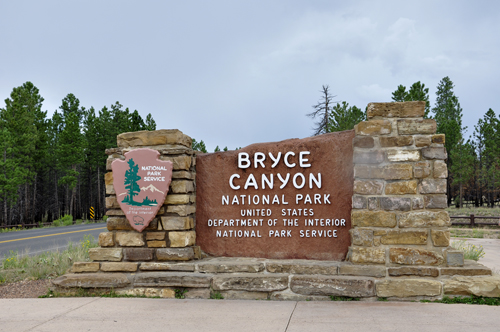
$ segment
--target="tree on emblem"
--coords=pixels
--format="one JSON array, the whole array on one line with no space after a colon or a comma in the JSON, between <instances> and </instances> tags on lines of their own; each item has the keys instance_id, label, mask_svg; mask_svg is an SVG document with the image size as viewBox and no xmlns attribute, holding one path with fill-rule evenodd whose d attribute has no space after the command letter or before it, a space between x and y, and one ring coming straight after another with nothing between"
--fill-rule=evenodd
<instances>
[{"instance_id":1,"label":"tree on emblem","mask_svg":"<svg viewBox=\"0 0 500 332\"><path fill-rule=\"evenodd\" d=\"M138 174L139 169L138 165L134 163L132 157L128 162L129 166L129 170L125 171L125 182L124 180L125 187L128 191L128 195L124 198L123 203L129 203L129 205L136 205L133 199L133 197L140 193L140 188L137 182L142 179Z\"/></svg>"}]
</instances>

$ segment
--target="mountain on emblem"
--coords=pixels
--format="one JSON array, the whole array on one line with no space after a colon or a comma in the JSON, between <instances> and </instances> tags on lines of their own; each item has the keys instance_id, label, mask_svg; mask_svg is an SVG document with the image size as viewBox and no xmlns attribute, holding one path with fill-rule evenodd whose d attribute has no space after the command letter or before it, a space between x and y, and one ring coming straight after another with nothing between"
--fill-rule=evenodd
<instances>
[{"instance_id":1,"label":"mountain on emblem","mask_svg":"<svg viewBox=\"0 0 500 332\"><path fill-rule=\"evenodd\" d=\"M125 160L114 160L112 164L114 190L117 194L117 200L127 219L133 228L140 232L149 225L162 205L164 201L170 185L173 167L172 162L159 160L159 152L155 150L145 148L143 149L136 149L125 153Z\"/></svg>"}]
</instances>

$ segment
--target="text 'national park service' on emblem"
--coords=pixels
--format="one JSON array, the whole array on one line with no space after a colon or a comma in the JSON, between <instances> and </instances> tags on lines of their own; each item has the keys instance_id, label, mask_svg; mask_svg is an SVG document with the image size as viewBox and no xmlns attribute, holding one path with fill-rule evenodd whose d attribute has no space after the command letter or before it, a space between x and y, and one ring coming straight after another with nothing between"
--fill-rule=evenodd
<instances>
[{"instance_id":1,"label":"text 'national park service' on emblem","mask_svg":"<svg viewBox=\"0 0 500 332\"><path fill-rule=\"evenodd\" d=\"M169 189L172 175L173 165L171 161L165 161L159 160L159 152L155 150L144 148L130 151L124 154L126 160L116 160L112 162L113 182L117 200L128 221L135 230L142 232L155 217L158 211L163 204Z\"/></svg>"}]
</instances>

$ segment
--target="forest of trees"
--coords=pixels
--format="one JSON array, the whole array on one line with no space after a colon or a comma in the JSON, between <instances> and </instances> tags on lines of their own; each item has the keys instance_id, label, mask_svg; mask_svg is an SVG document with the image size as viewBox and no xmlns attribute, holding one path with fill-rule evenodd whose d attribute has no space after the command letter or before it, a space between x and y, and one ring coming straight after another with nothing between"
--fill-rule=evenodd
<instances>
[{"instance_id":1,"label":"forest of trees","mask_svg":"<svg viewBox=\"0 0 500 332\"><path fill-rule=\"evenodd\" d=\"M476 112L486 112L474 127L471 137L466 140L465 135L468 129L462 123L463 112L458 99L453 90L454 85L449 77L444 77L437 86L435 106L431 107L429 100L429 89L419 81L414 83L408 90L401 84L392 94L392 100L396 102L411 101L426 101L425 118L432 118L436 120L438 133L446 134L445 146L448 154L448 204L461 207L465 204L476 207L483 206L493 207L500 202L500 119L491 108L487 110L470 110ZM365 120L365 113L355 106L349 107L347 103L332 102L332 97L328 86L323 86L319 103L313 106L314 111L307 116L319 119L312 130L314 135L330 132L353 129L355 124Z\"/></svg>"},{"instance_id":2,"label":"forest of trees","mask_svg":"<svg viewBox=\"0 0 500 332\"><path fill-rule=\"evenodd\" d=\"M92 106L88 109L80 105L80 100L70 93L62 100L61 105L54 113L51 118L47 118L47 111L42 111L42 104L44 100L36 86L27 81L22 86L16 87L5 101L5 108L0 109L0 225L11 225L50 222L66 214L72 215L74 219L88 219L89 207L94 207L97 220L105 214L105 194L104 175L106 171L106 158L105 149L116 147L116 137L119 133L143 130L156 130L156 124L150 113L144 120L136 110L130 111L118 102L97 111Z\"/></svg>"}]
</instances>

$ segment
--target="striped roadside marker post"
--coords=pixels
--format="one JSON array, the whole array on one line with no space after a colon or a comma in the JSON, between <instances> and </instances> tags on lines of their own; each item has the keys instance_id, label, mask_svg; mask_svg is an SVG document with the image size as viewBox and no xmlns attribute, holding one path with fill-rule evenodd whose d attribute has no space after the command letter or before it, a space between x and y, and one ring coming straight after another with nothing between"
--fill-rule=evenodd
<instances>
[{"instance_id":1,"label":"striped roadside marker post","mask_svg":"<svg viewBox=\"0 0 500 332\"><path fill-rule=\"evenodd\" d=\"M91 205L90 210L90 215L91 219L95 220L94 219L94 215L95 217L94 213L94 209Z\"/></svg>"}]
</instances>

